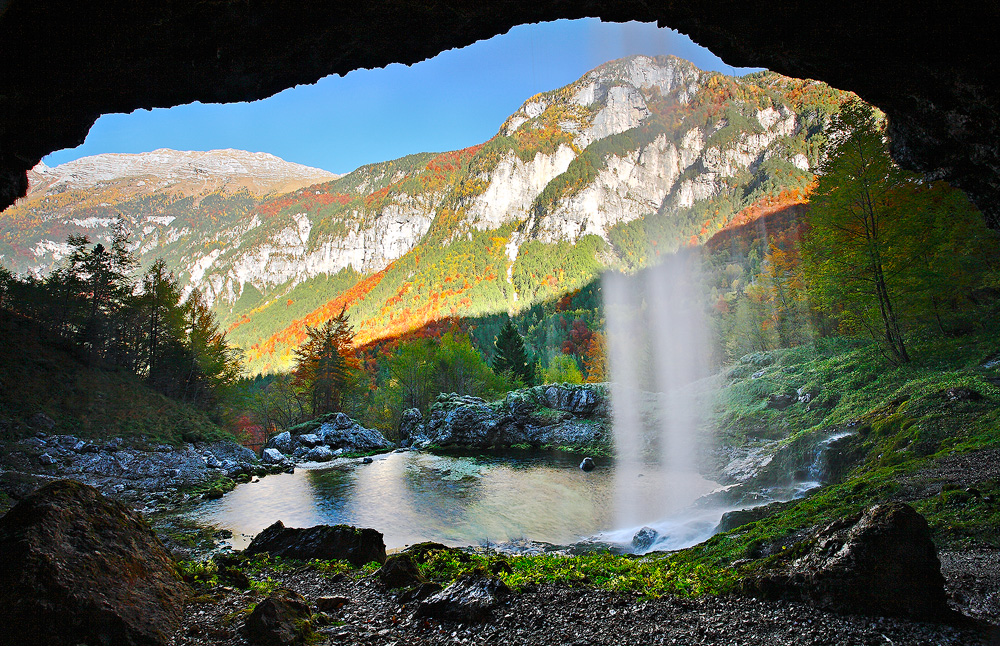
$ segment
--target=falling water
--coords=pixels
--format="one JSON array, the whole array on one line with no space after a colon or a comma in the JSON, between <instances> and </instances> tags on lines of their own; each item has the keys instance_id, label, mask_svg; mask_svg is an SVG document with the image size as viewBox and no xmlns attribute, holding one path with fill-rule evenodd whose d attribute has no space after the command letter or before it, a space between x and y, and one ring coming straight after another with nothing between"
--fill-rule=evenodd
<instances>
[{"instance_id":1,"label":"falling water","mask_svg":"<svg viewBox=\"0 0 1000 646\"><path fill-rule=\"evenodd\" d=\"M624 535L643 524L672 525L667 520L704 492L708 483L697 473L697 440L700 421L696 382L708 372L708 323L704 315L697 268L698 259L692 254L680 254L634 276L606 275L603 285L607 326L615 444L617 456L618 525ZM636 477L660 477L655 496L637 496Z\"/></svg>"}]
</instances>

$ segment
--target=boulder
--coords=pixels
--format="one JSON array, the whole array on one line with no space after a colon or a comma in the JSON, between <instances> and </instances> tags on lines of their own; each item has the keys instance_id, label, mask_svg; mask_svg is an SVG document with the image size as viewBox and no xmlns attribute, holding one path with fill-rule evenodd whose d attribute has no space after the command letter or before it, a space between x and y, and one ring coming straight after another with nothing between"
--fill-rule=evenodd
<instances>
[{"instance_id":1,"label":"boulder","mask_svg":"<svg viewBox=\"0 0 1000 646\"><path fill-rule=\"evenodd\" d=\"M655 543L659 536L658 532L654 529L644 525L633 537L631 543L633 549L638 552L643 552L649 549Z\"/></svg>"},{"instance_id":2,"label":"boulder","mask_svg":"<svg viewBox=\"0 0 1000 646\"><path fill-rule=\"evenodd\" d=\"M321 437L316 434L312 433L308 433L297 436L297 441L301 444L308 447L314 447L321 443L322 441Z\"/></svg>"},{"instance_id":3,"label":"boulder","mask_svg":"<svg viewBox=\"0 0 1000 646\"><path fill-rule=\"evenodd\" d=\"M272 437L265 443L264 448L274 448L284 454L290 454L294 451L296 444L292 439L291 435L287 430Z\"/></svg>"},{"instance_id":4,"label":"boulder","mask_svg":"<svg viewBox=\"0 0 1000 646\"><path fill-rule=\"evenodd\" d=\"M317 610L321 612L332 613L347 605L351 604L352 600L350 598L343 596L323 596L317 598L315 601Z\"/></svg>"},{"instance_id":5,"label":"boulder","mask_svg":"<svg viewBox=\"0 0 1000 646\"><path fill-rule=\"evenodd\" d=\"M377 572L378 577L382 584L389 588L409 587L426 583L427 579L420 573L409 554L401 553L389 557Z\"/></svg>"},{"instance_id":6,"label":"boulder","mask_svg":"<svg viewBox=\"0 0 1000 646\"><path fill-rule=\"evenodd\" d=\"M424 447L431 445L447 446L452 445L474 448L508 447L522 445L572 447L583 451L586 447L609 446L611 438L604 387L593 385L576 386L563 385L532 387L509 392L503 401L489 403L477 397L448 393L439 395L431 408L426 424L413 426L410 431L411 446ZM550 403L561 408L551 408Z\"/></svg>"},{"instance_id":7,"label":"boulder","mask_svg":"<svg viewBox=\"0 0 1000 646\"><path fill-rule=\"evenodd\" d=\"M596 467L594 460L590 457L585 457L578 467L585 472L593 471Z\"/></svg>"},{"instance_id":8,"label":"boulder","mask_svg":"<svg viewBox=\"0 0 1000 646\"><path fill-rule=\"evenodd\" d=\"M97 489L71 480L61 480L47 484L24 498L0 519L0 605L3 609L5 643L29 645L125 644L148 645L165 644L180 619L188 589L177 575L175 562L143 519L121 504L106 499Z\"/></svg>"},{"instance_id":9,"label":"boulder","mask_svg":"<svg viewBox=\"0 0 1000 646\"><path fill-rule=\"evenodd\" d=\"M466 623L484 621L490 619L493 611L497 608L510 596L511 592L507 585L500 579L478 575L463 575L448 587L421 602L417 610L417 617L431 617Z\"/></svg>"},{"instance_id":10,"label":"boulder","mask_svg":"<svg viewBox=\"0 0 1000 646\"><path fill-rule=\"evenodd\" d=\"M721 533L726 532L741 526L767 518L781 511L797 504L799 500L793 500L789 501L781 501L744 509L729 511L723 514L717 527L714 533Z\"/></svg>"},{"instance_id":11,"label":"boulder","mask_svg":"<svg viewBox=\"0 0 1000 646\"><path fill-rule=\"evenodd\" d=\"M831 523L787 551L793 554L805 554L781 565L776 570L746 578L741 585L743 592L762 598L799 600L836 612L908 617L925 620L945 617L949 614L939 562L926 520L909 505L897 502L878 505L860 515Z\"/></svg>"},{"instance_id":12,"label":"boulder","mask_svg":"<svg viewBox=\"0 0 1000 646\"><path fill-rule=\"evenodd\" d=\"M331 422L334 429L341 430L349 429L357 423L343 412L338 412L333 415Z\"/></svg>"},{"instance_id":13,"label":"boulder","mask_svg":"<svg viewBox=\"0 0 1000 646\"><path fill-rule=\"evenodd\" d=\"M493 446L496 439L500 419L486 401L477 397L452 393L439 395L431 409L430 419L427 425L427 432L432 442L443 446L456 445L486 448Z\"/></svg>"},{"instance_id":14,"label":"boulder","mask_svg":"<svg viewBox=\"0 0 1000 646\"><path fill-rule=\"evenodd\" d=\"M268 553L275 556L304 560L316 559L331 560L347 560L358 568L372 561L384 563L386 559L385 546L382 533L370 528L360 529L345 525L328 526L320 525L308 528L286 528L280 520L264 530L253 539L245 551L246 555L251 556L260 553Z\"/></svg>"},{"instance_id":15,"label":"boulder","mask_svg":"<svg viewBox=\"0 0 1000 646\"><path fill-rule=\"evenodd\" d=\"M249 642L255 646L295 646L307 644L314 633L310 620L312 615L307 603L301 595L286 589L280 589L258 604L247 618L244 625L245 636Z\"/></svg>"},{"instance_id":16,"label":"boulder","mask_svg":"<svg viewBox=\"0 0 1000 646\"><path fill-rule=\"evenodd\" d=\"M322 438L322 442L334 449L342 449L347 452L360 452L381 450L390 448L391 444L378 430L365 428L342 413L337 413L333 415L329 415L322 419L316 434Z\"/></svg>"},{"instance_id":17,"label":"boulder","mask_svg":"<svg viewBox=\"0 0 1000 646\"><path fill-rule=\"evenodd\" d=\"M334 455L332 450L327 446L315 446L305 454L305 458L307 461L320 462L324 462L333 459Z\"/></svg>"},{"instance_id":18,"label":"boulder","mask_svg":"<svg viewBox=\"0 0 1000 646\"><path fill-rule=\"evenodd\" d=\"M399 437L403 440L407 440L415 435L419 435L422 430L423 421L423 417L419 409L415 408L410 408L402 412L399 425Z\"/></svg>"},{"instance_id":19,"label":"boulder","mask_svg":"<svg viewBox=\"0 0 1000 646\"><path fill-rule=\"evenodd\" d=\"M264 448L262 452L262 461L267 464L279 464L285 461L285 457L278 449L269 447L270 448Z\"/></svg>"}]
</instances>

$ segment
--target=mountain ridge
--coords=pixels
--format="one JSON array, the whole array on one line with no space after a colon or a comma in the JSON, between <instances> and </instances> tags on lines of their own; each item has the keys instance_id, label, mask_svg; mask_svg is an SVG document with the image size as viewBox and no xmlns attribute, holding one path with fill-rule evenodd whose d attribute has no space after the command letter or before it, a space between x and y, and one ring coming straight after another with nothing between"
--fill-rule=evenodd
<instances>
[{"instance_id":1,"label":"mountain ridge","mask_svg":"<svg viewBox=\"0 0 1000 646\"><path fill-rule=\"evenodd\" d=\"M180 198L161 192L113 203L141 237L137 251L145 257L164 255L186 289L197 287L205 292L256 370L286 366L303 325L339 297L323 290L348 290L361 280L366 287L347 302L362 342L444 317L516 310L578 287L606 267L638 268L679 247L703 242L751 205L767 200L804 198L823 154L825 123L847 95L817 83L764 72L737 78L704 71L677 57L632 56L603 64L566 86L530 97L500 127L491 140L456 152L422 153L360 167L350 173L286 192L260 197L245 189L229 192L217 185L213 192ZM61 243L57 238L36 235L33 248L15 234L0 244L0 257L39 258ZM114 209L89 200L62 223L106 222ZM69 202L77 190L44 197Z\"/></svg>"}]
</instances>

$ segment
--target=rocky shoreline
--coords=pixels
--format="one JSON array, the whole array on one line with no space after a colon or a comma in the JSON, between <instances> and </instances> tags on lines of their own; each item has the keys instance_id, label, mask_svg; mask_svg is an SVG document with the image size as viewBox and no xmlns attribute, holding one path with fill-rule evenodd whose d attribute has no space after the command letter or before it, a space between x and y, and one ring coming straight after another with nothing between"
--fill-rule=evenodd
<instances>
[{"instance_id":1,"label":"rocky shoreline","mask_svg":"<svg viewBox=\"0 0 1000 646\"><path fill-rule=\"evenodd\" d=\"M39 430L34 436L9 443L0 454L0 489L16 501L44 482L64 478L70 478L96 487L104 496L127 503L136 510L149 514L172 508L198 498L220 496L239 483L280 471L274 467L262 464L251 450L232 441L220 441L209 443L185 443L178 446L149 442L141 438L115 438L105 441L86 440L72 435L49 435Z\"/></svg>"}]
</instances>

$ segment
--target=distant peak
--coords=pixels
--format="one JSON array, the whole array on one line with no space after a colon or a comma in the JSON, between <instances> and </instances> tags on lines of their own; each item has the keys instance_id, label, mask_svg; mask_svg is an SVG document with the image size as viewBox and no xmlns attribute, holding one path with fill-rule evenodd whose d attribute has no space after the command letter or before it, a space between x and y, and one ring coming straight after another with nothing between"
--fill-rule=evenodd
<instances>
[{"instance_id":1,"label":"distant peak","mask_svg":"<svg viewBox=\"0 0 1000 646\"><path fill-rule=\"evenodd\" d=\"M291 190L309 185L331 181L341 176L324 170L286 161L270 153L227 149L203 151L180 151L167 148L160 148L149 152L137 153L106 153L84 157L52 167L40 164L35 167L30 179L32 193L37 190L58 191L72 189L87 189L111 182L136 180L135 186L147 191L159 188L175 187L184 192L198 193L220 189L231 190L247 189L256 194Z\"/></svg>"}]
</instances>

